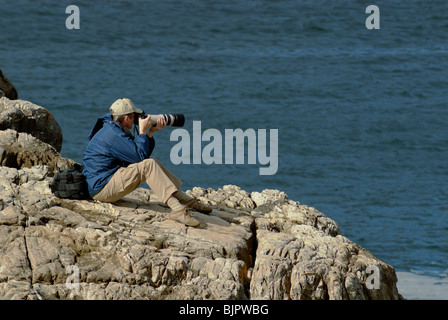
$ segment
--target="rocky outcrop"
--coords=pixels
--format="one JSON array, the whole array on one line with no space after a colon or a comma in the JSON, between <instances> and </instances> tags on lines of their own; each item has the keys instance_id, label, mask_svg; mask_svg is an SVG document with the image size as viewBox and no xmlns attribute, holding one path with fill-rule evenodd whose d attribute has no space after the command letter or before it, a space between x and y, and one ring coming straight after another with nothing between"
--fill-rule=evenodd
<instances>
[{"instance_id":1,"label":"rocky outcrop","mask_svg":"<svg viewBox=\"0 0 448 320\"><path fill-rule=\"evenodd\" d=\"M187 192L213 205L212 215L194 214L203 224L203 228L190 228L166 218L168 208L149 190L140 188L113 205L91 201L67 200L55 198L49 188L51 171L47 165L20 169L0 167L0 194L3 201L0 206L0 297L4 299L399 299L394 269L341 235L335 222L314 209L285 198L273 201L281 192L274 190L248 193L235 186L226 186L218 190L196 188ZM379 289L368 289L366 285L367 269L370 264L379 267ZM257 206L253 200L261 195L267 201Z\"/></svg>"},{"instance_id":2,"label":"rocky outcrop","mask_svg":"<svg viewBox=\"0 0 448 320\"><path fill-rule=\"evenodd\" d=\"M8 129L0 132L0 143L8 155L0 167L0 299L402 299L396 288L397 280L394 269L342 235L337 223L315 209L289 199L284 192L276 190L249 193L237 186L229 185L216 189L194 188L186 192L212 206L214 211L209 215L192 212L202 223L202 228L191 228L166 218L169 210L149 189L140 188L114 204L109 204L86 200L57 199L51 192L49 185L56 167L70 165L72 161L61 156L54 148L27 134Z\"/></svg>"},{"instance_id":3,"label":"rocky outcrop","mask_svg":"<svg viewBox=\"0 0 448 320\"><path fill-rule=\"evenodd\" d=\"M0 68L0 97L6 96L9 99L13 100L18 99L18 94L16 89L4 74Z\"/></svg>"},{"instance_id":4,"label":"rocky outcrop","mask_svg":"<svg viewBox=\"0 0 448 320\"><path fill-rule=\"evenodd\" d=\"M24 100L11 100L5 97L0 97L0 130L4 130L11 129L21 133L27 133L40 140L54 147L57 152L61 151L63 137L61 128L49 111L44 108Z\"/></svg>"},{"instance_id":5,"label":"rocky outcrop","mask_svg":"<svg viewBox=\"0 0 448 320\"><path fill-rule=\"evenodd\" d=\"M25 133L21 133L14 130L8 129L9 130L0 131L0 165L16 168L32 167L32 166L44 164L49 166L49 168L53 173L57 168L66 169L73 165L75 162L60 155L54 148L29 134Z\"/></svg>"}]
</instances>

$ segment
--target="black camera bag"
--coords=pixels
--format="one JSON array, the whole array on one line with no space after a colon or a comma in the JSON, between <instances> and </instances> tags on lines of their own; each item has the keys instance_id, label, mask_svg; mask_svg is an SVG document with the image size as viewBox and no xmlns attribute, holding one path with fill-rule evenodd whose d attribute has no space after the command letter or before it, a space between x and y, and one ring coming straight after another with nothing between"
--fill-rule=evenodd
<instances>
[{"instance_id":1,"label":"black camera bag","mask_svg":"<svg viewBox=\"0 0 448 320\"><path fill-rule=\"evenodd\" d=\"M61 171L59 168L54 177L50 187L55 196L59 198L78 199L76 200L88 199L90 198L87 183L85 177L82 173L83 168L80 164L76 164L69 169Z\"/></svg>"}]
</instances>

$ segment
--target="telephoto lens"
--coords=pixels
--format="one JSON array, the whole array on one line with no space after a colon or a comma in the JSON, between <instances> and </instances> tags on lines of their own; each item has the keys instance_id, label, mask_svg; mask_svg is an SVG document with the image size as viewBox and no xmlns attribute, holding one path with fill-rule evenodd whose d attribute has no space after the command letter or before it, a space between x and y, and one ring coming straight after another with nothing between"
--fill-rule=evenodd
<instances>
[{"instance_id":1,"label":"telephoto lens","mask_svg":"<svg viewBox=\"0 0 448 320\"><path fill-rule=\"evenodd\" d=\"M153 126L157 124L156 123L159 117L161 117L166 121L166 125L168 126L179 127L183 127L185 123L185 118L183 114L161 114L159 115L151 115L151 121L153 125Z\"/></svg>"},{"instance_id":2,"label":"telephoto lens","mask_svg":"<svg viewBox=\"0 0 448 320\"><path fill-rule=\"evenodd\" d=\"M152 126L155 126L159 118L163 118L165 121L167 126L179 127L183 127L185 123L185 119L184 114L160 114L158 115L149 115L151 116L151 120ZM143 113L138 116L135 117L134 122L135 125L138 125L139 121L139 117L140 118L144 119L149 116L143 112Z\"/></svg>"}]
</instances>

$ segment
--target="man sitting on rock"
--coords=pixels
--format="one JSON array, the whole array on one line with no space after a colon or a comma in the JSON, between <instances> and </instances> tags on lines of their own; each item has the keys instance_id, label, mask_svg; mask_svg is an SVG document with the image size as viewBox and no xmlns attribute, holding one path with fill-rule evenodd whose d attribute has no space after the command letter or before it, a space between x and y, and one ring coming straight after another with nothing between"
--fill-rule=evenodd
<instances>
[{"instance_id":1,"label":"man sitting on rock","mask_svg":"<svg viewBox=\"0 0 448 320\"><path fill-rule=\"evenodd\" d=\"M134 118L144 111L135 107L131 100L124 98L114 102L110 108L110 112L99 118L89 136L90 141L85 152L83 160L84 169L83 173L86 178L89 189L90 196L95 200L106 202L115 202L134 190L145 181L158 197L171 208L170 219L183 223L188 226L196 227L201 223L191 215L187 209L194 209L200 212L208 214L213 209L202 204L197 200L188 196L180 189L181 181L155 158L150 157L155 145L153 134L166 126L165 122L160 116L156 125L152 127L150 116L143 119L139 116L139 134L134 138L131 133L134 123Z\"/></svg>"}]
</instances>

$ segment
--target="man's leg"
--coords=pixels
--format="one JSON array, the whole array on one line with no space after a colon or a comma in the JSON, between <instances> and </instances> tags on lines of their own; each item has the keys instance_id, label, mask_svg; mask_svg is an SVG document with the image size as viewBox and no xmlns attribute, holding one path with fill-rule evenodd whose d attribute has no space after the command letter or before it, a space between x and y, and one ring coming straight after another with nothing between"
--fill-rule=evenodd
<instances>
[{"instance_id":1,"label":"man's leg","mask_svg":"<svg viewBox=\"0 0 448 320\"><path fill-rule=\"evenodd\" d=\"M164 167L154 158L150 158L137 163L132 164L127 167L120 168L113 176L102 190L92 198L104 202L113 202L117 201L140 186L144 182L146 181L148 185L165 204L169 198L174 192L178 191L181 185L181 181Z\"/></svg>"},{"instance_id":2,"label":"man's leg","mask_svg":"<svg viewBox=\"0 0 448 320\"><path fill-rule=\"evenodd\" d=\"M126 167L118 169L106 185L100 192L93 196L93 199L104 202L115 202L119 200L140 186L145 180L141 180L135 173L135 168Z\"/></svg>"},{"instance_id":3,"label":"man's leg","mask_svg":"<svg viewBox=\"0 0 448 320\"><path fill-rule=\"evenodd\" d=\"M182 183L178 178L162 165L154 158L149 158L138 163L132 164L125 168L120 168L113 176L103 189L96 195L92 199L107 202L113 202L117 201L140 186L145 180L148 185L163 202L168 204L172 209L170 216L173 220L185 223L186 225L195 226L199 225L199 221L191 217L186 208L172 195L178 191Z\"/></svg>"},{"instance_id":4,"label":"man's leg","mask_svg":"<svg viewBox=\"0 0 448 320\"><path fill-rule=\"evenodd\" d=\"M165 174L173 183L176 187L178 189L171 194L174 198L170 198L163 202L168 204L171 208L175 208L176 210L180 210L179 205L184 205L188 208L194 209L202 213L208 214L212 212L212 208L201 203L197 200L189 196L183 192L180 188L182 183L178 177L176 176L166 168L155 158L149 158L153 159L162 170ZM175 199L177 199L180 203L176 203Z\"/></svg>"}]
</instances>

